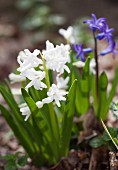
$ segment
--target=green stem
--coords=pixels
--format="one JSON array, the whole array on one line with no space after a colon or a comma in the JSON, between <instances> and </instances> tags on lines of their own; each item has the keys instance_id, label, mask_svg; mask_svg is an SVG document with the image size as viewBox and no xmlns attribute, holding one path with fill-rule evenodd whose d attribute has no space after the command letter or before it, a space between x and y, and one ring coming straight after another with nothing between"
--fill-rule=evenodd
<instances>
[{"instance_id":1,"label":"green stem","mask_svg":"<svg viewBox=\"0 0 118 170\"><path fill-rule=\"evenodd\" d=\"M49 103L48 105L50 114L49 119L50 117L50 125L52 136L52 144L56 158L56 161L60 160L59 159L59 139L60 141L59 126L58 121L56 115L54 111L54 108L53 103ZM50 83L48 71L46 67L45 61L43 56L41 55L43 54L40 54L42 58L44 70L46 74L45 78L48 91L50 87Z\"/></svg>"}]
</instances>

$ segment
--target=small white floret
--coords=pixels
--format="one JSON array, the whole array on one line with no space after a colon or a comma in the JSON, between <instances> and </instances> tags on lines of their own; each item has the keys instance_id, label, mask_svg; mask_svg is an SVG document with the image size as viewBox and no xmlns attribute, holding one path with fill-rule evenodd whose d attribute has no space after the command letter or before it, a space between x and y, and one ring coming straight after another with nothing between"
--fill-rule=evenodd
<instances>
[{"instance_id":1,"label":"small white floret","mask_svg":"<svg viewBox=\"0 0 118 170\"><path fill-rule=\"evenodd\" d=\"M26 116L24 120L27 121L31 114L31 112L29 108L26 103L22 103L24 104L19 105L20 109L20 113L21 112L23 116Z\"/></svg>"},{"instance_id":2,"label":"small white floret","mask_svg":"<svg viewBox=\"0 0 118 170\"><path fill-rule=\"evenodd\" d=\"M73 43L71 44L75 43L75 40L73 36L73 28L74 27L70 26L66 29L68 30L63 29L59 29L59 33L67 40L67 42Z\"/></svg>"},{"instance_id":3,"label":"small white floret","mask_svg":"<svg viewBox=\"0 0 118 170\"><path fill-rule=\"evenodd\" d=\"M54 84L53 83L51 87L50 87L48 92L47 93L48 97L42 100L43 103L46 104L44 103L49 103L53 101L55 101L56 104L59 108L60 106L60 101L66 101L66 98L64 97L67 93L68 95L68 92L61 90Z\"/></svg>"},{"instance_id":4,"label":"small white floret","mask_svg":"<svg viewBox=\"0 0 118 170\"><path fill-rule=\"evenodd\" d=\"M43 88L47 88L47 85L41 81L45 78L45 72L43 71L37 71L34 69L30 69L32 70L28 70L27 73L26 77L30 80L32 80L30 82L26 87L26 89L31 88L29 87L34 86L35 89L38 90L42 90Z\"/></svg>"},{"instance_id":5,"label":"small white floret","mask_svg":"<svg viewBox=\"0 0 118 170\"><path fill-rule=\"evenodd\" d=\"M26 80L26 78L20 75L14 74L15 73L10 73L9 76L8 76L11 82L11 83L22 82Z\"/></svg>"},{"instance_id":6,"label":"small white floret","mask_svg":"<svg viewBox=\"0 0 118 170\"><path fill-rule=\"evenodd\" d=\"M56 79L57 83L57 87L60 89L67 89L68 87L69 77L66 77L65 79L62 77L57 76Z\"/></svg>"}]
</instances>

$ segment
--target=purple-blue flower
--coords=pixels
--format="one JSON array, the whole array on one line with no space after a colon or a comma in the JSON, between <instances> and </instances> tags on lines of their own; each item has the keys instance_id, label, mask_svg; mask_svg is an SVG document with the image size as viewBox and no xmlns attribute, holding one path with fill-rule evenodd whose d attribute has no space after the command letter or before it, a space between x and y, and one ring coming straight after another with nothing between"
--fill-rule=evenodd
<instances>
[{"instance_id":1,"label":"purple-blue flower","mask_svg":"<svg viewBox=\"0 0 118 170\"><path fill-rule=\"evenodd\" d=\"M80 56L80 59L84 62L86 59L84 55L85 53L89 53L93 51L92 48L89 48L83 49L83 45L81 43L80 45L76 44L75 46L74 44L74 49L77 53L76 58L78 59Z\"/></svg>"},{"instance_id":2,"label":"purple-blue flower","mask_svg":"<svg viewBox=\"0 0 118 170\"><path fill-rule=\"evenodd\" d=\"M113 36L112 34L114 31L114 29L112 28L109 29L107 24L106 23L106 28L104 27L105 28L103 32L98 34L97 34L96 38L100 40L105 39L103 38L107 39L108 42L110 42Z\"/></svg>"},{"instance_id":3,"label":"purple-blue flower","mask_svg":"<svg viewBox=\"0 0 118 170\"><path fill-rule=\"evenodd\" d=\"M103 56L107 54L112 53L114 58L116 53L117 54L118 54L118 50L116 50L116 42L115 41L111 41L109 44L108 48L107 48L100 53L101 56Z\"/></svg>"},{"instance_id":4,"label":"purple-blue flower","mask_svg":"<svg viewBox=\"0 0 118 170\"><path fill-rule=\"evenodd\" d=\"M94 33L96 30L97 29L101 31L103 31L105 26L106 26L106 18L101 18L97 19L95 14L92 14L92 20L86 20L83 22L89 24L89 27Z\"/></svg>"}]
</instances>

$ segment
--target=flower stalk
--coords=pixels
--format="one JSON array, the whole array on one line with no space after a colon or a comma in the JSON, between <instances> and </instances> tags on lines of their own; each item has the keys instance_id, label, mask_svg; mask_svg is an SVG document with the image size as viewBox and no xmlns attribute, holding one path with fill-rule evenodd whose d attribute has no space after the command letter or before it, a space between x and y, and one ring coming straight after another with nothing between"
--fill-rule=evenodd
<instances>
[{"instance_id":1,"label":"flower stalk","mask_svg":"<svg viewBox=\"0 0 118 170\"><path fill-rule=\"evenodd\" d=\"M93 32L94 44L94 55L96 66L95 65L96 75L96 95L98 100L99 96L99 92L98 88L99 80L99 68L98 59L97 46L97 40L95 34L95 32Z\"/></svg>"}]
</instances>

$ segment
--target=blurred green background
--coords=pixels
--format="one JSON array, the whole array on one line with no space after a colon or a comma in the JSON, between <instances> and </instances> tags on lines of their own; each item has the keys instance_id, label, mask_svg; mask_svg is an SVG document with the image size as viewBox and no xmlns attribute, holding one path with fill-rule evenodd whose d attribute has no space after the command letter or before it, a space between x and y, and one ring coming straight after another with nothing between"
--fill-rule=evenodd
<instances>
[{"instance_id":1,"label":"blurred green background","mask_svg":"<svg viewBox=\"0 0 118 170\"><path fill-rule=\"evenodd\" d=\"M20 50L27 48L31 51L36 48L40 49L45 48L45 41L48 39L56 43L59 43L64 41L62 37L58 33L58 28L66 28L71 25L76 27L76 32L77 38L81 41L88 38L88 36L82 33L83 28L83 24L82 22L83 18L87 17L91 17L91 13L95 13L99 17L106 17L108 22L109 26L115 28L115 36L117 39L118 33L118 0L0 0L0 62L0 79L2 80L12 71L16 68L16 58Z\"/></svg>"}]
</instances>

